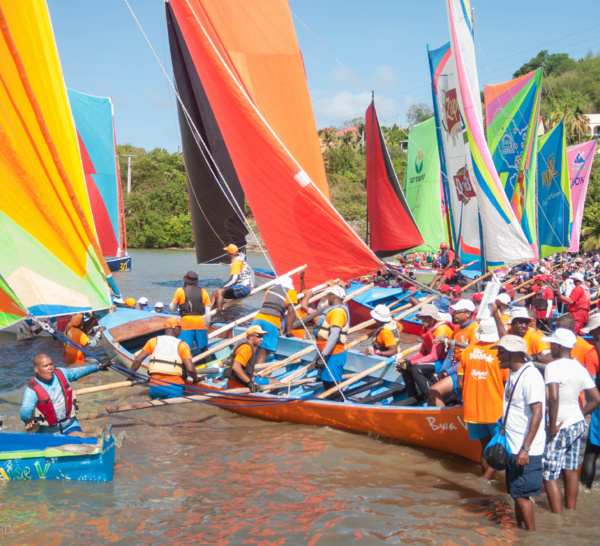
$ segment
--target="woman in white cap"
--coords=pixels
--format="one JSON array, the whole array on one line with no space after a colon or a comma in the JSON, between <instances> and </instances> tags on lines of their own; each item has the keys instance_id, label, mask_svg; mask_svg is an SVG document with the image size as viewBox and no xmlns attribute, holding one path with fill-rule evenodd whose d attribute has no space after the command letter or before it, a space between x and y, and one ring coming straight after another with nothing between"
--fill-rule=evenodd
<instances>
[{"instance_id":1,"label":"woman in white cap","mask_svg":"<svg viewBox=\"0 0 600 546\"><path fill-rule=\"evenodd\" d=\"M392 318L390 310L387 306L380 304L375 307L370 313L372 317L377 323L377 327L372 336L372 346L366 349L366 354L388 357L393 356L397 354L400 346L400 340L399 335L402 330L402 326Z\"/></svg>"},{"instance_id":2,"label":"woman in white cap","mask_svg":"<svg viewBox=\"0 0 600 546\"><path fill-rule=\"evenodd\" d=\"M575 328L575 333L579 334L580 330L588 323L590 307L590 296L589 292L584 284L584 276L580 273L574 273L571 277L576 287L573 289L568 297L563 295L560 296L560 300L568 304L567 309L570 315L574 318L576 323Z\"/></svg>"}]
</instances>

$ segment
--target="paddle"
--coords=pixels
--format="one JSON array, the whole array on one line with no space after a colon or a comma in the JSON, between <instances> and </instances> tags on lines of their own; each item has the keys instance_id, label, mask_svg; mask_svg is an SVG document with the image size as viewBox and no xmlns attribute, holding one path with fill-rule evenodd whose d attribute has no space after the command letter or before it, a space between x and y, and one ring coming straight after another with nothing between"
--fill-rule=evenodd
<instances>
[{"instance_id":1,"label":"paddle","mask_svg":"<svg viewBox=\"0 0 600 546\"><path fill-rule=\"evenodd\" d=\"M140 383L129 380L125 381L108 384L98 386L75 389L74 392L77 396L85 394L100 392L125 387L130 387Z\"/></svg>"},{"instance_id":2,"label":"paddle","mask_svg":"<svg viewBox=\"0 0 600 546\"><path fill-rule=\"evenodd\" d=\"M362 372L355 374L350 378L338 384L334 387L318 395L317 398L322 399L326 398L332 394L354 383L378 370L390 365L401 358L417 350L421 347L421 342L403 351L397 355L390 357Z\"/></svg>"},{"instance_id":3,"label":"paddle","mask_svg":"<svg viewBox=\"0 0 600 546\"><path fill-rule=\"evenodd\" d=\"M488 271L488 272L481 276L476 279L475 279L463 287L462 288L463 293L465 291L469 288L473 286L482 280L492 275L494 271Z\"/></svg>"}]
</instances>

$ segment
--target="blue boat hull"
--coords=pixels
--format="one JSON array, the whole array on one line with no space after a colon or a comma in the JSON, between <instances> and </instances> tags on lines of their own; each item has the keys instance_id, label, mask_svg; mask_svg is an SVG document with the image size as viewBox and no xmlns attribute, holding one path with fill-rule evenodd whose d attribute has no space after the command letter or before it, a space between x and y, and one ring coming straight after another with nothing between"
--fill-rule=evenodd
<instances>
[{"instance_id":1,"label":"blue boat hull","mask_svg":"<svg viewBox=\"0 0 600 546\"><path fill-rule=\"evenodd\" d=\"M110 271L116 272L121 271L127 271L131 270L131 256L125 256L120 258L114 257L116 258L105 258L106 261L109 267Z\"/></svg>"}]
</instances>

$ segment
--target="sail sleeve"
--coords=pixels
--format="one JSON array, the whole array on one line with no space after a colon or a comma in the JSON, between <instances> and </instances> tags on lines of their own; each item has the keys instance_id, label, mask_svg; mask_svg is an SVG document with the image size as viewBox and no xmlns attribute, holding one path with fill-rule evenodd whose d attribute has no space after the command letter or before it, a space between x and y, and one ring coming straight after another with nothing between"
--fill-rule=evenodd
<instances>
[{"instance_id":1,"label":"sail sleeve","mask_svg":"<svg viewBox=\"0 0 600 546\"><path fill-rule=\"evenodd\" d=\"M282 274L304 263L308 265L305 278L308 285L318 284L335 276L346 280L377 269L382 264L345 222L269 122L265 113L249 92L254 56L269 55L272 42L289 39L288 33L293 33L293 51L298 50L288 5L282 1L234 3L241 10L236 12L231 3L194 0L171 0L170 5L188 49L237 174L277 273ZM241 41L248 41L255 45L250 53L225 48L224 35L234 40L238 35ZM258 33L254 22L259 13L273 21L270 32ZM284 70L285 66L274 61L273 70ZM222 10L232 10L231 17L222 17ZM317 140L316 132L304 136ZM242 66L233 59L245 60Z\"/></svg>"},{"instance_id":2,"label":"sail sleeve","mask_svg":"<svg viewBox=\"0 0 600 546\"><path fill-rule=\"evenodd\" d=\"M377 116L374 100L366 111L366 172L368 215L370 227L370 247L378 257L391 257L401 251L413 248L424 242L396 175Z\"/></svg>"},{"instance_id":3,"label":"sail sleeve","mask_svg":"<svg viewBox=\"0 0 600 546\"><path fill-rule=\"evenodd\" d=\"M95 249L97 245L75 132L46 4L43 0L25 0L21 2L0 0L0 61L2 68L0 76L0 165L3 181L0 187L0 273L24 306L35 315L56 315L110 307L110 299L104 275L104 260Z\"/></svg>"}]
</instances>

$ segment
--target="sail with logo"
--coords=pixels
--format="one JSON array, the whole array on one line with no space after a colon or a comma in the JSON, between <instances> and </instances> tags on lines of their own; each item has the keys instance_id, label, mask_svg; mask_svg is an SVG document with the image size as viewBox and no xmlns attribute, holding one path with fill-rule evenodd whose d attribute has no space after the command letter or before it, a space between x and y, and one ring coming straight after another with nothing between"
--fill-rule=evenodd
<instances>
[{"instance_id":1,"label":"sail with logo","mask_svg":"<svg viewBox=\"0 0 600 546\"><path fill-rule=\"evenodd\" d=\"M571 225L573 220L571 204L571 196L567 156L565 123L563 119L553 128L539 139L537 182L538 210L538 232L539 254L542 258L569 248L570 244Z\"/></svg>"},{"instance_id":2,"label":"sail with logo","mask_svg":"<svg viewBox=\"0 0 600 546\"><path fill-rule=\"evenodd\" d=\"M493 85L486 85L484 93L488 145L501 182L507 197L529 243L536 256L538 252L536 224L536 192L535 188L537 153L537 135L541 98L542 68L507 82Z\"/></svg>"},{"instance_id":3,"label":"sail with logo","mask_svg":"<svg viewBox=\"0 0 600 546\"><path fill-rule=\"evenodd\" d=\"M373 99L366 113L365 133L366 137L366 175L368 216L370 239L370 246L377 256L382 258L392 256L402 251L421 245L424 241L401 187L392 163L378 119L374 101Z\"/></svg>"},{"instance_id":4,"label":"sail with logo","mask_svg":"<svg viewBox=\"0 0 600 546\"><path fill-rule=\"evenodd\" d=\"M487 267L494 267L521 262L533 258L533 252L513 211L497 173L484 136L480 95L475 59L470 6L466 0L447 0L448 17L451 40L450 51L455 64L457 87L446 90L456 93L460 116L464 126L457 143L463 142L465 163L464 172L469 172L469 181L475 191L480 217L486 220L480 224L484 262ZM454 180L460 171L453 171L448 161L446 167L449 180ZM452 214L456 217L457 211L453 209Z\"/></svg>"},{"instance_id":5,"label":"sail with logo","mask_svg":"<svg viewBox=\"0 0 600 546\"><path fill-rule=\"evenodd\" d=\"M571 235L570 252L579 252L581 232L581 227L589 180L595 152L598 136L595 140L572 146L567 148L567 156L569 168L569 176L571 195L573 221Z\"/></svg>"},{"instance_id":6,"label":"sail with logo","mask_svg":"<svg viewBox=\"0 0 600 546\"><path fill-rule=\"evenodd\" d=\"M335 210L331 203L303 64L288 3L277 0L248 0L244 2L217 2L206 0L171 0L166 3L167 23L175 77L181 102L180 119L188 178L194 174L190 166L203 164L202 171L220 184L222 194L230 196L230 185L239 180L277 273L281 274L306 262L306 285L316 285L336 277L346 280L380 269L381 262ZM203 120L210 120L211 135L205 125L196 124L196 113L203 113ZM215 150L228 160L230 169L223 169Z\"/></svg>"},{"instance_id":7,"label":"sail with logo","mask_svg":"<svg viewBox=\"0 0 600 546\"><path fill-rule=\"evenodd\" d=\"M106 280L111 280L110 273L102 256L95 232L72 118L46 3L42 0L0 0L0 60L4 85L0 88L0 164L3 180L0 186L0 300L0 325L7 326L22 318L25 310L35 316L61 315L108 308L111 304Z\"/></svg>"},{"instance_id":8,"label":"sail with logo","mask_svg":"<svg viewBox=\"0 0 600 546\"><path fill-rule=\"evenodd\" d=\"M413 126L409 131L406 173L406 199L425 242L415 249L416 252L438 252L441 243L449 241L446 209L441 180L440 164L436 132L436 123L434 117Z\"/></svg>"}]
</instances>

